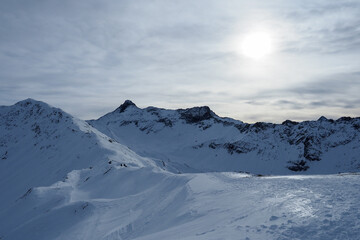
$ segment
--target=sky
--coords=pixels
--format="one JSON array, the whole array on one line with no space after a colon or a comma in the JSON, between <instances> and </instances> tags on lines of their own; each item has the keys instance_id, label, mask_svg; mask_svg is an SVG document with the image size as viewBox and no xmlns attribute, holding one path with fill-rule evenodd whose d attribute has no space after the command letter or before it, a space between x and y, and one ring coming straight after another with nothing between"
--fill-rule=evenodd
<instances>
[{"instance_id":1,"label":"sky","mask_svg":"<svg viewBox=\"0 0 360 240\"><path fill-rule=\"evenodd\" d=\"M265 121L278 123L288 119L300 121L317 119L321 116L335 119L342 116L360 116L360 1L318 0L274 0L270 1L256 0L249 1L241 0L184 0L180 1L160 0L81 0L77 1L69 0L56 1L50 0L1 0L0 5L0 105L11 105L18 101L28 98L44 101L82 119L93 119L113 110L128 98L140 107L154 106L173 109L207 105L220 116L230 117L247 122ZM266 33L271 40L271 52L260 58L248 57L243 50L244 39L254 33Z\"/></svg>"}]
</instances>

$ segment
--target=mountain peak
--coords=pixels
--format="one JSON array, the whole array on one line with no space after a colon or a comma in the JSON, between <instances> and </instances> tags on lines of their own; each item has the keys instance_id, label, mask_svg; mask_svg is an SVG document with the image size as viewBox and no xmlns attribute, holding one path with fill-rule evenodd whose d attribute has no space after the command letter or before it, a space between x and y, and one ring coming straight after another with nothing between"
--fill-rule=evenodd
<instances>
[{"instance_id":1,"label":"mountain peak","mask_svg":"<svg viewBox=\"0 0 360 240\"><path fill-rule=\"evenodd\" d=\"M317 120L322 122L323 121L328 121L328 119L326 117L322 116Z\"/></svg>"},{"instance_id":2,"label":"mountain peak","mask_svg":"<svg viewBox=\"0 0 360 240\"><path fill-rule=\"evenodd\" d=\"M280 124L287 126L293 126L298 124L298 122L290 120L286 120L284 121Z\"/></svg>"},{"instance_id":3,"label":"mountain peak","mask_svg":"<svg viewBox=\"0 0 360 240\"><path fill-rule=\"evenodd\" d=\"M200 121L209 119L215 116L216 114L207 106L202 106L200 107L194 107L185 109L181 109L177 110L181 115L181 118L185 119L187 123L195 123Z\"/></svg>"},{"instance_id":4,"label":"mountain peak","mask_svg":"<svg viewBox=\"0 0 360 240\"><path fill-rule=\"evenodd\" d=\"M29 98L22 100L16 103L15 106L23 107L24 108L31 107L36 105L38 107L50 107L47 103L30 98Z\"/></svg>"},{"instance_id":5,"label":"mountain peak","mask_svg":"<svg viewBox=\"0 0 360 240\"><path fill-rule=\"evenodd\" d=\"M137 107L131 100L125 100L125 102L119 106L117 110L121 113L125 111L128 107L132 106Z\"/></svg>"},{"instance_id":6,"label":"mountain peak","mask_svg":"<svg viewBox=\"0 0 360 240\"><path fill-rule=\"evenodd\" d=\"M22 100L16 103L16 105L26 106L27 105L38 103L43 103L41 102L31 98L27 98L27 99Z\"/></svg>"}]
</instances>

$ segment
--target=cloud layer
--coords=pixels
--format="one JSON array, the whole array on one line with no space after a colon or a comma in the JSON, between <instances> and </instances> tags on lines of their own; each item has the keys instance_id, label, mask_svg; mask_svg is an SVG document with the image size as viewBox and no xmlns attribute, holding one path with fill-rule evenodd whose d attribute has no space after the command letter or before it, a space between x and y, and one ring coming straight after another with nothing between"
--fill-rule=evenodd
<instances>
[{"instance_id":1,"label":"cloud layer","mask_svg":"<svg viewBox=\"0 0 360 240\"><path fill-rule=\"evenodd\" d=\"M344 115L360 115L360 96L360 60L360 4L356 1L287 1L283 0L269 1L149 1L142 0L128 1L109 0L105 1L29 1L5 0L0 3L0 105L7 105L28 97L46 101L82 118L95 118L115 108L126 99L132 99L139 107L151 105L168 108L189 107L196 105L208 105L220 115L233 117L246 121L271 121L280 122L288 118L299 120L322 116L337 117ZM238 52L240 41L248 33L262 28L273 35L276 51L265 59L258 61L248 59Z\"/></svg>"}]
</instances>

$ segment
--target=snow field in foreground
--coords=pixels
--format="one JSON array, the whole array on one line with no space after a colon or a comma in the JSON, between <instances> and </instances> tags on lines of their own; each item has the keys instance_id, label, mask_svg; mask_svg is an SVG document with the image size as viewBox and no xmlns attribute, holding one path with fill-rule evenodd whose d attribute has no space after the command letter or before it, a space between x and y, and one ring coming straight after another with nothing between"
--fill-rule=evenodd
<instances>
[{"instance_id":1,"label":"snow field in foreground","mask_svg":"<svg viewBox=\"0 0 360 240\"><path fill-rule=\"evenodd\" d=\"M20 239L26 235L28 239L356 239L360 235L359 188L360 175L289 176L262 177L233 173L174 174L152 168L127 168L114 166L111 171L104 174L104 168L96 168L71 172L66 182L59 182L49 187L35 188L30 194L2 213L1 220L5 216L13 215L0 230L5 239ZM19 215L23 219L15 219ZM24 215L27 219L24 224Z\"/></svg>"}]
</instances>

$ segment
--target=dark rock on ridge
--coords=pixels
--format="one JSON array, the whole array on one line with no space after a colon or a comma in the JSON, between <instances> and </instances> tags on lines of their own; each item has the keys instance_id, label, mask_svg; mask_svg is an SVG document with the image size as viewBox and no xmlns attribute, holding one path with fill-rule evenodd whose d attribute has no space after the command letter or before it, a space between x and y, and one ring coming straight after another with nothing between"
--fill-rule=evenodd
<instances>
[{"instance_id":1,"label":"dark rock on ridge","mask_svg":"<svg viewBox=\"0 0 360 240\"><path fill-rule=\"evenodd\" d=\"M117 111L121 113L125 111L129 106L133 106L137 107L136 106L131 100L127 100L117 108Z\"/></svg>"},{"instance_id":2,"label":"dark rock on ridge","mask_svg":"<svg viewBox=\"0 0 360 240\"><path fill-rule=\"evenodd\" d=\"M305 171L310 167L306 165L306 161L302 160L301 161L293 162L291 162L293 165L287 167L289 170L297 172L300 171Z\"/></svg>"},{"instance_id":3,"label":"dark rock on ridge","mask_svg":"<svg viewBox=\"0 0 360 240\"><path fill-rule=\"evenodd\" d=\"M197 123L201 121L206 120L213 118L214 115L215 117L215 113L211 111L209 107L207 106L203 106L201 107L196 107L185 109L180 109L176 110L180 113L181 117L180 118L185 120L187 124L188 123Z\"/></svg>"}]
</instances>

